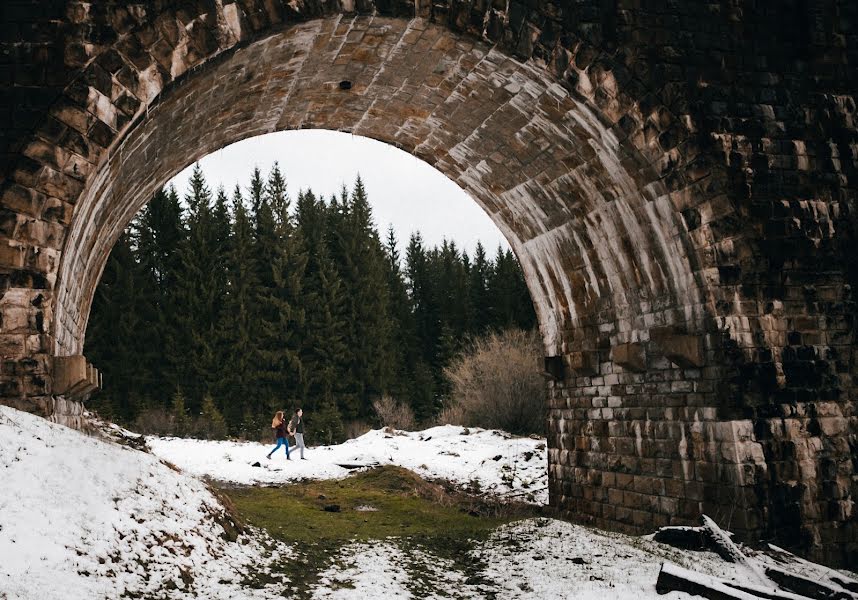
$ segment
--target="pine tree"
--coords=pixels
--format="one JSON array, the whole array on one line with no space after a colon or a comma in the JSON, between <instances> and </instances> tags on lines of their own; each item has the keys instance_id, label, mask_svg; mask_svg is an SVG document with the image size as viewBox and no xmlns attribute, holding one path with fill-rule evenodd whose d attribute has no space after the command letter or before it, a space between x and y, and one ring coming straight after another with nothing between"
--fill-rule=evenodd
<instances>
[{"instance_id":1,"label":"pine tree","mask_svg":"<svg viewBox=\"0 0 858 600\"><path fill-rule=\"evenodd\" d=\"M181 390L177 388L172 398L171 405L171 413L173 420L175 435L180 437L186 435L190 428L190 421L184 395Z\"/></svg>"},{"instance_id":2,"label":"pine tree","mask_svg":"<svg viewBox=\"0 0 858 600\"><path fill-rule=\"evenodd\" d=\"M343 384L349 354L345 341L347 334L345 301L341 281L330 257L326 240L326 206L309 191L299 194L296 213L297 236L300 241L307 260L303 283L303 297L306 317L301 354L305 370L305 376L300 396L309 414L319 411L325 403L329 412L337 411L338 399L342 398L347 389Z\"/></svg>"},{"instance_id":3,"label":"pine tree","mask_svg":"<svg viewBox=\"0 0 858 600\"><path fill-rule=\"evenodd\" d=\"M237 185L233 195L232 216L233 223L226 263L229 283L219 328L222 371L217 392L228 427L234 433L239 433L245 412L261 411L264 406L254 405L252 400L258 392L255 383L256 370L259 360L255 336L254 305L258 282L254 260L253 231L240 189Z\"/></svg>"},{"instance_id":4,"label":"pine tree","mask_svg":"<svg viewBox=\"0 0 858 600\"><path fill-rule=\"evenodd\" d=\"M349 418L371 415L371 401L385 392L390 380L390 322L388 307L385 260L362 180L358 176L348 202L342 199L336 204L337 212L334 216L334 254L339 274L345 285L347 312L350 326L346 341L351 353L352 360L349 371L356 403L350 406L342 406L343 414Z\"/></svg>"},{"instance_id":5,"label":"pine tree","mask_svg":"<svg viewBox=\"0 0 858 600\"><path fill-rule=\"evenodd\" d=\"M406 252L406 270L408 290L413 308L414 329L418 358L413 368L413 383L409 395L414 413L419 422L433 416L438 403L436 391L437 369L433 370L433 366L436 362L440 335L440 321L435 297L432 273L429 256L423 244L422 237L418 231L411 235Z\"/></svg>"},{"instance_id":6,"label":"pine tree","mask_svg":"<svg viewBox=\"0 0 858 600\"><path fill-rule=\"evenodd\" d=\"M250 185L248 189L248 194L250 205L250 215L255 224L259 222L259 215L265 193L265 182L260 169L254 166L251 176Z\"/></svg>"},{"instance_id":7,"label":"pine tree","mask_svg":"<svg viewBox=\"0 0 858 600\"><path fill-rule=\"evenodd\" d=\"M442 328L446 327L450 340L449 349L453 354L460 349L465 334L470 328L469 316L470 308L470 300L468 292L468 280L463 257L459 252L454 242L444 239L438 255L439 284L436 289L438 295L439 313L442 317ZM444 367L452 354L448 352L441 355L440 362Z\"/></svg>"},{"instance_id":8,"label":"pine tree","mask_svg":"<svg viewBox=\"0 0 858 600\"><path fill-rule=\"evenodd\" d=\"M294 396L300 388L303 371L299 352L300 344L299 334L305 318L301 297L301 283L307 259L301 252L288 211L288 199L278 195L285 192L285 181L281 186L279 169L275 169L258 199L252 199L256 206L255 247L259 283L257 294L257 329L259 365L258 391L267 403L281 402ZM251 185L252 194L258 188L260 175L256 169ZM276 203L280 208L280 214L276 216L273 208Z\"/></svg>"},{"instance_id":9,"label":"pine tree","mask_svg":"<svg viewBox=\"0 0 858 600\"><path fill-rule=\"evenodd\" d=\"M291 219L289 214L290 202L287 191L287 184L277 162L275 162L269 175L265 188L273 215L277 224L283 227L289 227L291 223Z\"/></svg>"},{"instance_id":10,"label":"pine tree","mask_svg":"<svg viewBox=\"0 0 858 600\"><path fill-rule=\"evenodd\" d=\"M469 332L475 335L481 335L486 332L490 324L489 310L492 303L489 294L487 285L491 269L491 264L488 260L483 246L479 241L476 246L473 260L470 270L468 287L473 314L471 325Z\"/></svg>"},{"instance_id":11,"label":"pine tree","mask_svg":"<svg viewBox=\"0 0 858 600\"><path fill-rule=\"evenodd\" d=\"M421 350L422 357L426 362L433 363L437 350L436 346L439 332L440 321L434 295L434 283L430 267L429 255L423 244L422 236L418 231L411 235L406 252L406 272L408 280L408 289L414 309L414 317L418 346Z\"/></svg>"},{"instance_id":12,"label":"pine tree","mask_svg":"<svg viewBox=\"0 0 858 600\"><path fill-rule=\"evenodd\" d=\"M178 252L181 259L180 275L175 283L176 291L174 298L176 309L183 318L178 328L182 337L177 345L178 354L173 358L178 368L180 386L189 391L188 402L193 409L198 409L204 394L210 393L219 374L220 367L216 351L216 338L220 322L218 311L222 298L223 267L212 208L212 197L200 167L196 164L190 182L190 189L185 198L188 208L187 221L188 237L183 240Z\"/></svg>"},{"instance_id":13,"label":"pine tree","mask_svg":"<svg viewBox=\"0 0 858 600\"><path fill-rule=\"evenodd\" d=\"M201 408L201 412L199 420L198 431L204 439L223 439L226 435L227 429L225 420L223 416L216 406L214 401L211 395L207 394L203 399Z\"/></svg>"},{"instance_id":14,"label":"pine tree","mask_svg":"<svg viewBox=\"0 0 858 600\"><path fill-rule=\"evenodd\" d=\"M179 383L179 371L177 359L183 361L184 341L182 332L185 315L179 310L175 300L179 281L182 277L180 249L188 234L183 222L184 214L177 191L172 187L157 191L141 213L137 223L138 239L138 254L140 263L150 271L155 282L156 316L148 326L155 336L151 347L158 349L158 359L150 371L152 393L158 407L167 408L170 395Z\"/></svg>"},{"instance_id":15,"label":"pine tree","mask_svg":"<svg viewBox=\"0 0 858 600\"><path fill-rule=\"evenodd\" d=\"M106 414L128 422L136 416L150 388L149 366L153 363L153 354L156 348L150 345L152 332L147 326L147 321L155 318L154 311L153 284L148 273L136 260L130 235L124 234L114 246L93 301L92 314L87 332L86 353L105 375L105 389L96 403Z\"/></svg>"},{"instance_id":16,"label":"pine tree","mask_svg":"<svg viewBox=\"0 0 858 600\"><path fill-rule=\"evenodd\" d=\"M416 331L412 305L405 282L395 229L389 225L385 246L385 254L387 261L387 282L390 301L392 364L392 376L388 391L395 398L412 406L415 405L411 399L413 375L421 355L416 346Z\"/></svg>"},{"instance_id":17,"label":"pine tree","mask_svg":"<svg viewBox=\"0 0 858 600\"><path fill-rule=\"evenodd\" d=\"M535 314L521 269L516 258L512 252L498 247L495 260L489 275L487 285L488 294L492 301L490 305L490 324L497 329L502 329L511 327L532 328L535 323Z\"/></svg>"},{"instance_id":18,"label":"pine tree","mask_svg":"<svg viewBox=\"0 0 858 600\"><path fill-rule=\"evenodd\" d=\"M341 416L333 399L329 397L322 400L316 412L314 412L308 420L308 429L311 433L313 443L327 445L344 442L344 430Z\"/></svg>"}]
</instances>

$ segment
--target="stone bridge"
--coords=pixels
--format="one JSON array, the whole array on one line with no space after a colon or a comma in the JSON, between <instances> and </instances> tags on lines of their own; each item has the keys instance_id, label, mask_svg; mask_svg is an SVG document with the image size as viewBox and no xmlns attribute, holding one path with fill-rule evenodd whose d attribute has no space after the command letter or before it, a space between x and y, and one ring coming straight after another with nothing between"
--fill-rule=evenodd
<instances>
[{"instance_id":1,"label":"stone bridge","mask_svg":"<svg viewBox=\"0 0 858 600\"><path fill-rule=\"evenodd\" d=\"M704 511L745 539L776 541L830 563L858 565L858 423L855 396L856 201L858 197L858 4L853 0L314 0L2 0L0 20L0 396L5 403L73 423L81 405L73 401L76 382L94 375L81 356L92 297L112 244L157 187L194 161L240 139L285 129L326 128L375 138L414 154L459 184L498 223L520 260L540 319L548 378L550 503L568 517L635 533L693 521Z\"/></svg>"}]
</instances>

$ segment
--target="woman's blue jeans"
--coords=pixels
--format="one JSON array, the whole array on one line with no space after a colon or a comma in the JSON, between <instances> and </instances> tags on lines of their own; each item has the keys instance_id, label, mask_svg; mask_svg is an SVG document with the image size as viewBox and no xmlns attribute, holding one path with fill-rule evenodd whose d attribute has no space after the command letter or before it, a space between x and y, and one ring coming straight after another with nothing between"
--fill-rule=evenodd
<instances>
[{"instance_id":1,"label":"woman's blue jeans","mask_svg":"<svg viewBox=\"0 0 858 600\"><path fill-rule=\"evenodd\" d=\"M289 457L289 444L287 439L281 437L277 439L277 446L268 454L270 455L277 451L281 446L281 445L285 447L285 452L288 459Z\"/></svg>"}]
</instances>

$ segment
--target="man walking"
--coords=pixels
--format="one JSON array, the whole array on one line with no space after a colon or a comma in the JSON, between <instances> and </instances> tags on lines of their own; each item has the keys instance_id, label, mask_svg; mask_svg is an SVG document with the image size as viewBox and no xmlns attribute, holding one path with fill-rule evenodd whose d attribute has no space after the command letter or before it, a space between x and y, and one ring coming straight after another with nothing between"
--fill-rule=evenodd
<instances>
[{"instance_id":1,"label":"man walking","mask_svg":"<svg viewBox=\"0 0 858 600\"><path fill-rule=\"evenodd\" d=\"M304 452L305 447L303 435L304 433L303 410L299 407L295 412L289 423L289 433L295 437L296 441L296 445L300 451L300 458L305 461Z\"/></svg>"}]
</instances>

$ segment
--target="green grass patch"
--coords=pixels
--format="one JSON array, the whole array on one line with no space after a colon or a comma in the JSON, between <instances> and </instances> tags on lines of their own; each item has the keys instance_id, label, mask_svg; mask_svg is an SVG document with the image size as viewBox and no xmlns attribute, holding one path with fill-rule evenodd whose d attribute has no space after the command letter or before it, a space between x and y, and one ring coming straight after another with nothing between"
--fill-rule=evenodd
<instances>
[{"instance_id":1,"label":"green grass patch","mask_svg":"<svg viewBox=\"0 0 858 600\"><path fill-rule=\"evenodd\" d=\"M266 529L273 537L301 544L332 541L347 541L433 535L461 537L479 536L512 519L495 516L481 516L480 506L461 497L450 496L442 486L424 481L414 473L398 467L382 467L340 480L317 481L274 488L253 487L223 490L232 500L241 516L250 524ZM334 505L339 506L340 512L330 512L323 509ZM358 507L372 507L375 511L359 511Z\"/></svg>"},{"instance_id":2,"label":"green grass patch","mask_svg":"<svg viewBox=\"0 0 858 600\"><path fill-rule=\"evenodd\" d=\"M534 515L532 508L492 504L456 491L449 486L426 481L414 473L399 467L387 466L360 473L344 479L306 482L279 487L255 487L225 488L220 490L229 497L241 518L251 525L265 529L271 536L294 546L295 554L281 566L292 583L287 593L306 598L319 573L333 564L341 547L350 542L393 538L407 555L418 550L451 560L462 573L479 583L479 567L469 553L474 544L484 539L499 525ZM431 585L429 573L421 577L419 560L407 566L415 584L424 587ZM340 507L338 512L325 511L333 505ZM372 507L372 511L360 511L359 507Z\"/></svg>"}]
</instances>

